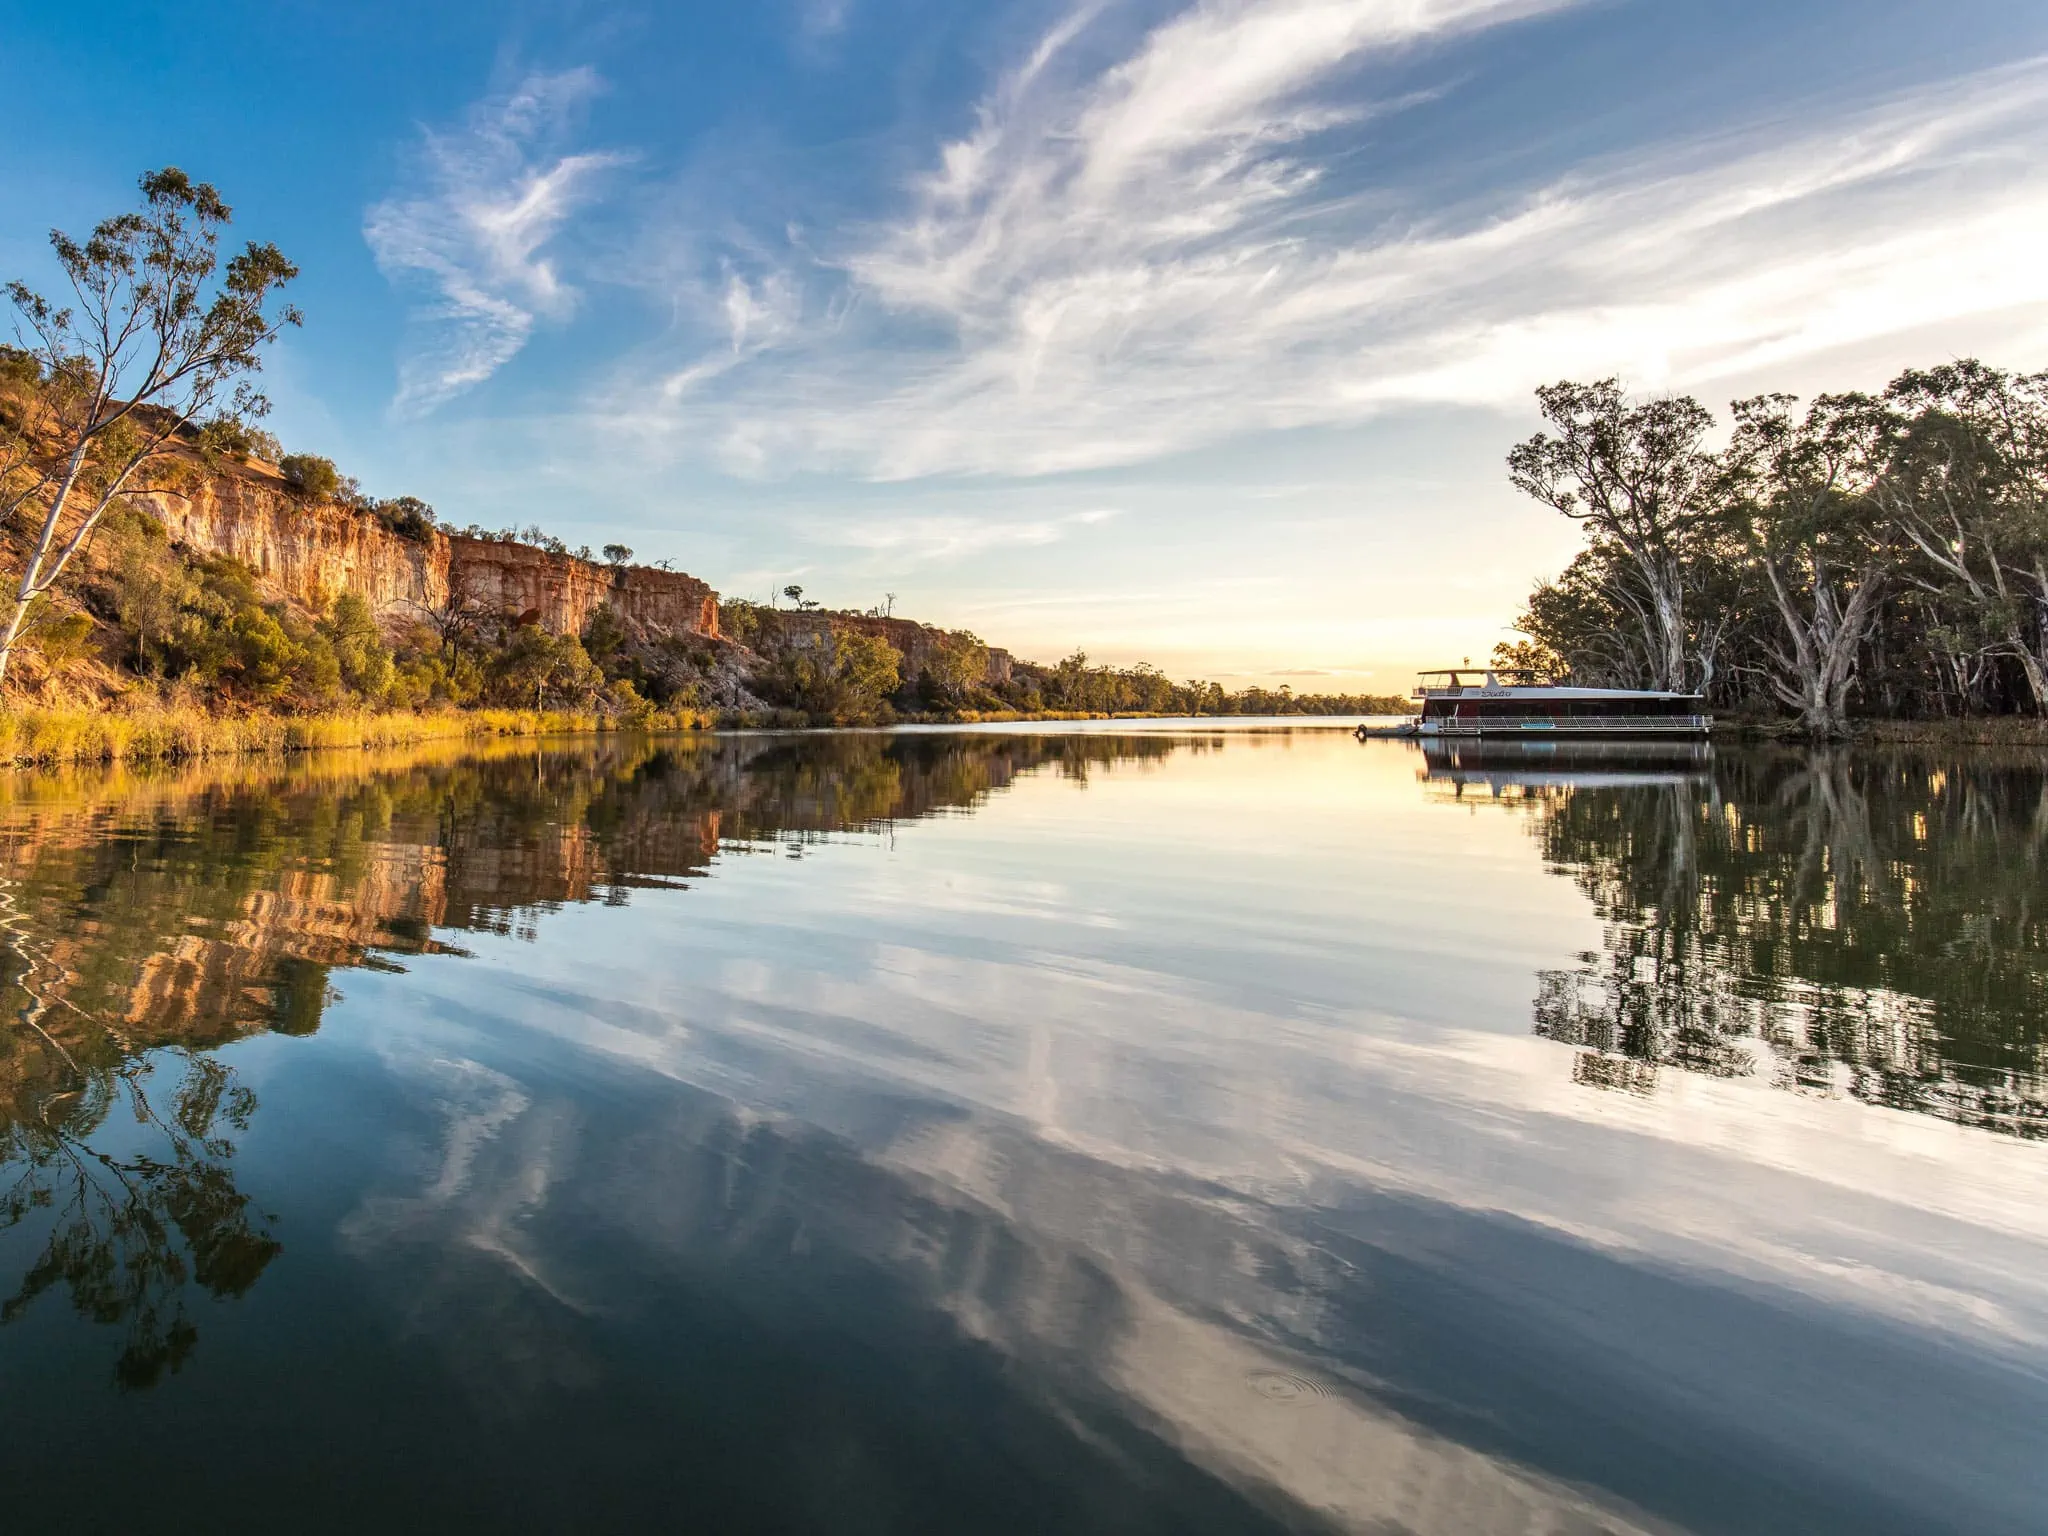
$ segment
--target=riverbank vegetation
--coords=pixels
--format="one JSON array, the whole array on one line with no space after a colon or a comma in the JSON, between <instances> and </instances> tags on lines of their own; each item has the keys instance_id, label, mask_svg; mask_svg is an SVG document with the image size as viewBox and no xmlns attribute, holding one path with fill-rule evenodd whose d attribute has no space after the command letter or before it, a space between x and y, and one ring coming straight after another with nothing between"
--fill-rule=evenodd
<instances>
[{"instance_id":1,"label":"riverbank vegetation","mask_svg":"<svg viewBox=\"0 0 2048 1536\"><path fill-rule=\"evenodd\" d=\"M1721 712L1787 719L1813 735L1844 735L1855 718L1963 721L2048 713L2048 373L2018 374L1968 360L1901 372L1880 394L1765 395L1734 401L1725 445L1709 447L1719 423L1692 397L1631 401L1615 380L1559 384L1537 391L1548 429L1514 448L1507 463L1515 486L1585 526L1586 545L1562 574L1538 584L1516 626L1526 639L1496 649L1496 663L1537 667L1583 684L1700 692Z\"/></svg>"},{"instance_id":2,"label":"riverbank vegetation","mask_svg":"<svg viewBox=\"0 0 2048 1536\"><path fill-rule=\"evenodd\" d=\"M690 730L708 725L708 717L681 712L648 714L640 717L562 710L367 711L345 710L303 715L262 712L223 714L202 706L152 703L124 711L19 706L0 712L0 766L58 766L95 763L142 764L252 755L281 755L318 750L365 750L414 746L437 741L538 737L620 730Z\"/></svg>"}]
</instances>

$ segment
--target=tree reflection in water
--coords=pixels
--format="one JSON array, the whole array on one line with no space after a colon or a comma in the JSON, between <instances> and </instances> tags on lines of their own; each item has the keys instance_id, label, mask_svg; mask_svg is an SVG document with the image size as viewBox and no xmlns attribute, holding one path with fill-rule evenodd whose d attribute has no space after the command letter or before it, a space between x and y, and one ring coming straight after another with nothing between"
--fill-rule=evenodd
<instances>
[{"instance_id":1,"label":"tree reflection in water","mask_svg":"<svg viewBox=\"0 0 2048 1536\"><path fill-rule=\"evenodd\" d=\"M1534 1007L1536 1033L1587 1048L1575 1075L1593 1085L1647 1091L1659 1067L1724 1077L1763 1074L1790 1091L1856 1098L2027 1138L2048 1138L2048 881L2048 775L2037 758L1984 751L1944 756L1901 750L1720 750L1696 764L1602 762L1574 781L1551 755L1540 770L1495 767L1483 776L1524 805L1547 861L1589 895L1603 927L1603 945L1571 968L1541 972ZM1483 764L1436 762L1431 777L1468 785Z\"/></svg>"},{"instance_id":2,"label":"tree reflection in water","mask_svg":"<svg viewBox=\"0 0 2048 1536\"><path fill-rule=\"evenodd\" d=\"M398 968L409 955L461 952L435 936L468 931L531 935L547 913L577 902L625 903L635 888L673 886L704 875L716 855L801 848L808 841L974 806L1031 770L1081 779L1097 766L1203 748L1205 743L1142 738L853 735L438 747L376 760L342 753L284 768L207 766L148 774L14 775L0 782L0 995L11 1024L0 1028L0 1234L36 1251L0 1317L12 1323L60 1288L82 1317L127 1331L115 1374L123 1387L147 1387L188 1359L198 1339L187 1298L246 1294L281 1250L269 1222L234 1181L234 1137L247 1130L257 1099L212 1050L254 1033L309 1034L319 1027L336 971Z\"/></svg>"},{"instance_id":3,"label":"tree reflection in water","mask_svg":"<svg viewBox=\"0 0 2048 1536\"><path fill-rule=\"evenodd\" d=\"M242 1296L282 1248L234 1180L230 1133L246 1131L257 1100L217 1058L176 1050L125 1060L115 1069L77 1074L76 1084L0 1106L0 1230L36 1225L45 1231L41 1250L0 1309L0 1323L13 1323L44 1293L61 1286L79 1315L127 1333L113 1373L123 1388L146 1388L183 1363L198 1340L185 1298L193 1285L218 1299ZM131 1113L137 1129L118 1153L98 1145L116 1109Z\"/></svg>"}]
</instances>

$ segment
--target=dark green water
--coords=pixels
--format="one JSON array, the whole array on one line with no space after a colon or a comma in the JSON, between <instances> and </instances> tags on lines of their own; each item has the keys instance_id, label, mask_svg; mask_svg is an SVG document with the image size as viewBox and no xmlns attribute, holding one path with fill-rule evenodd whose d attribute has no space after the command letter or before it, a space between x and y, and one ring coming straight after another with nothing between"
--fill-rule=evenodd
<instances>
[{"instance_id":1,"label":"dark green water","mask_svg":"<svg viewBox=\"0 0 2048 1536\"><path fill-rule=\"evenodd\" d=\"M630 742L133 777L12 778L0 783L0 1486L15 1529L616 1530L887 1532L2032 1532L2048 1527L2048 772L2038 756L1759 752L1437 754L1325 732L1091 730Z\"/></svg>"}]
</instances>

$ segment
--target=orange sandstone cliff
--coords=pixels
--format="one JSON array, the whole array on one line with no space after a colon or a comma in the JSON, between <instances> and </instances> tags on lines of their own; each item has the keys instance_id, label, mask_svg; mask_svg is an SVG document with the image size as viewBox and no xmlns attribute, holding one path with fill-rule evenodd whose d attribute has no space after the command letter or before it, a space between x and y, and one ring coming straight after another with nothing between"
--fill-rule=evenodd
<instances>
[{"instance_id":1,"label":"orange sandstone cliff","mask_svg":"<svg viewBox=\"0 0 2048 1536\"><path fill-rule=\"evenodd\" d=\"M556 633L581 633L599 607L610 606L636 635L643 637L685 633L713 637L718 635L718 595L706 583L684 574L649 567L600 565L523 544L456 536L450 539L448 590L489 611L534 619Z\"/></svg>"},{"instance_id":2,"label":"orange sandstone cliff","mask_svg":"<svg viewBox=\"0 0 2048 1536\"><path fill-rule=\"evenodd\" d=\"M542 625L556 633L580 634L598 608L608 605L642 639L669 634L718 635L718 595L708 584L688 575L649 567L605 565L520 544L427 531L413 537L393 531L375 517L342 505L309 502L292 494L266 465L256 465L192 476L182 489L147 492L138 499L181 546L239 560L276 594L317 609L345 591L360 596L389 624L425 618L461 604Z\"/></svg>"}]
</instances>

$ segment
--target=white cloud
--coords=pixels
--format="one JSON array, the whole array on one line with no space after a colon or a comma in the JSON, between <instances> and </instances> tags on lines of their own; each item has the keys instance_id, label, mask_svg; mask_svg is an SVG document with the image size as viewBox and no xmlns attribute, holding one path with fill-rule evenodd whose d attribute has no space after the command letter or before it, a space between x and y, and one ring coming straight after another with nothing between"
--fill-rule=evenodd
<instances>
[{"instance_id":1,"label":"white cloud","mask_svg":"<svg viewBox=\"0 0 2048 1536\"><path fill-rule=\"evenodd\" d=\"M424 412L483 381L522 350L538 319L564 317L577 297L547 253L569 216L590 194L595 175L624 157L603 153L559 154L552 150L576 108L601 88L592 70L530 75L514 91L479 103L454 131L424 130L412 187L368 209L363 230L381 269L394 282L422 287L432 296L416 312L393 409L398 415Z\"/></svg>"},{"instance_id":2,"label":"white cloud","mask_svg":"<svg viewBox=\"0 0 2048 1536\"><path fill-rule=\"evenodd\" d=\"M1789 133L1783 124L1580 171L1459 208L1399 208L1391 190L1331 185L1326 134L1405 104L1366 96L1355 72L1366 61L1557 8L1539 0L1205 0L1154 30L1120 63L1082 73L1075 49L1095 13L1079 10L983 101L973 131L939 148L898 214L815 259L846 288L830 318L785 309L777 333L718 366L719 387L642 406L632 426L704 445L739 472L834 469L886 480L955 473L1042 474L1134 463L1250 431L1353 422L1400 403L1519 404L1537 381L1617 370L1643 385L1683 385L2031 304L2048 326L2038 259L2048 222L2048 62L2035 60Z\"/></svg>"},{"instance_id":3,"label":"white cloud","mask_svg":"<svg viewBox=\"0 0 2048 1536\"><path fill-rule=\"evenodd\" d=\"M664 401L673 401L724 375L793 333L801 317L801 297L785 273L770 272L753 282L727 262L718 308L730 341L726 347L707 354L668 374L660 381L659 394Z\"/></svg>"},{"instance_id":4,"label":"white cloud","mask_svg":"<svg viewBox=\"0 0 2048 1536\"><path fill-rule=\"evenodd\" d=\"M819 522L804 530L812 542L888 555L893 566L960 558L992 549L1041 546L1059 542L1076 530L1099 525L1120 515L1117 508L1097 508L1056 516L1024 520L994 521L957 516L923 516L859 523Z\"/></svg>"}]
</instances>

